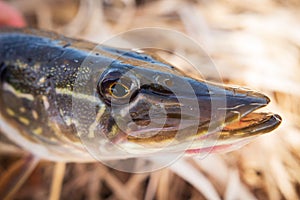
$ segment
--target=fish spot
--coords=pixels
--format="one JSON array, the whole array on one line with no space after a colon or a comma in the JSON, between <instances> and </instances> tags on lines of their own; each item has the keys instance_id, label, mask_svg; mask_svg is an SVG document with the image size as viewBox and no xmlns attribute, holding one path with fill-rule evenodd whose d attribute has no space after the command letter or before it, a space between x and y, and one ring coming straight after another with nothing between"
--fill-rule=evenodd
<instances>
[{"instance_id":1,"label":"fish spot","mask_svg":"<svg viewBox=\"0 0 300 200\"><path fill-rule=\"evenodd\" d=\"M30 122L27 118L23 117L19 117L18 120L25 125L29 125L30 123Z\"/></svg>"},{"instance_id":2,"label":"fish spot","mask_svg":"<svg viewBox=\"0 0 300 200\"><path fill-rule=\"evenodd\" d=\"M33 133L36 135L41 135L43 131L41 127L39 127L35 129L34 128Z\"/></svg>"},{"instance_id":3,"label":"fish spot","mask_svg":"<svg viewBox=\"0 0 300 200\"><path fill-rule=\"evenodd\" d=\"M45 110L49 110L48 109L50 106L48 99L46 96L43 96L42 98L45 109Z\"/></svg>"},{"instance_id":4,"label":"fish spot","mask_svg":"<svg viewBox=\"0 0 300 200\"><path fill-rule=\"evenodd\" d=\"M44 76L40 78L38 82L41 84L45 83L46 79Z\"/></svg>"},{"instance_id":5,"label":"fish spot","mask_svg":"<svg viewBox=\"0 0 300 200\"><path fill-rule=\"evenodd\" d=\"M32 115L35 120L39 119L38 118L38 114L37 111L33 110L32 111Z\"/></svg>"},{"instance_id":6,"label":"fish spot","mask_svg":"<svg viewBox=\"0 0 300 200\"><path fill-rule=\"evenodd\" d=\"M15 116L15 113L12 109L8 108L6 110L7 114L11 116Z\"/></svg>"},{"instance_id":7,"label":"fish spot","mask_svg":"<svg viewBox=\"0 0 300 200\"><path fill-rule=\"evenodd\" d=\"M19 108L20 112L24 113L26 110L24 107L21 107Z\"/></svg>"}]
</instances>

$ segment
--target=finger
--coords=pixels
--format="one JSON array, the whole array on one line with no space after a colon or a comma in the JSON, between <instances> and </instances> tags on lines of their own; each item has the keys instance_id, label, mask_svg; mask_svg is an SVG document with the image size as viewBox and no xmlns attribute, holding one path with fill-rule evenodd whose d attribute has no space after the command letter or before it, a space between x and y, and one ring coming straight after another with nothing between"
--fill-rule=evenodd
<instances>
[{"instance_id":1,"label":"finger","mask_svg":"<svg viewBox=\"0 0 300 200\"><path fill-rule=\"evenodd\" d=\"M0 26L9 26L20 27L24 27L26 24L22 16L19 11L18 11L14 8L6 3L0 1Z\"/></svg>"}]
</instances>

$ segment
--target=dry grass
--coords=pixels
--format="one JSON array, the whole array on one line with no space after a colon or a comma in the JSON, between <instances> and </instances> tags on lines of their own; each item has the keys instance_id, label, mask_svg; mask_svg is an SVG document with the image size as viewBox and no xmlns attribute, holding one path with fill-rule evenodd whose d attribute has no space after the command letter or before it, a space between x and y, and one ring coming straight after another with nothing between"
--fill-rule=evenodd
<instances>
[{"instance_id":1,"label":"dry grass","mask_svg":"<svg viewBox=\"0 0 300 200\"><path fill-rule=\"evenodd\" d=\"M205 1L197 0L182 1L178 0L137 0L138 4L134 0L88 1L69 1L16 0L10 1L22 11L32 26L55 30L67 35L84 38L98 42L114 34L133 28L151 26L170 28L184 32L199 42L213 59L225 82L233 84L242 85L262 91L271 97L272 101L268 109L273 112L279 113L283 118L283 124L272 133L258 138L252 143L232 153L210 155L204 159L192 158L180 160L168 168L150 174L130 174L113 170L99 164L67 164L62 191L61 199L223 199L299 199L300 169L299 101L300 89L300 70L299 66L300 56L300 3L296 0L277 1L265 0L240 1L236 0ZM48 162L42 162L38 167L22 189L18 193L15 199L44 199L48 197L50 182L53 171L53 164ZM0 173L7 167L7 162L19 151L9 145L1 155ZM213 78L214 74L210 74L210 69L203 66L203 73L208 74Z\"/></svg>"}]
</instances>

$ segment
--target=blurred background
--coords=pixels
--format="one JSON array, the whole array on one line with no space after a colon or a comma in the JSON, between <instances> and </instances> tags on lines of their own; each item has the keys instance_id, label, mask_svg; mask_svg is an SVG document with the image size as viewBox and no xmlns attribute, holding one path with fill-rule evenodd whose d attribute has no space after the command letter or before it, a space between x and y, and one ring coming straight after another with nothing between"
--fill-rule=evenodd
<instances>
[{"instance_id":1,"label":"blurred background","mask_svg":"<svg viewBox=\"0 0 300 200\"><path fill-rule=\"evenodd\" d=\"M272 100L267 110L281 115L283 119L282 125L271 133L260 137L241 149L228 153L209 155L203 159L195 158L185 158L162 170L151 173L133 174L116 171L98 163L94 164L67 164L62 190L61 199L156 199L160 200L173 199L300 199L300 139L299 124L300 66L300 1L296 0L191 0L28 0L11 0L6 1L22 12L28 23L32 27L56 31L70 37L81 38L99 43L117 34L134 28L153 27L167 28L185 33L199 43L214 62L218 69L224 82L230 84L239 85L258 90L268 95ZM54 163L42 161L18 193L15 199L46 199L49 195ZM0 146L0 173L4 172L13 162L26 153L4 139ZM209 68L203 67L203 73L208 74L213 81L215 75L209 72ZM172 59L175 66L181 64ZM172 43L173 48L182 48Z\"/></svg>"}]
</instances>

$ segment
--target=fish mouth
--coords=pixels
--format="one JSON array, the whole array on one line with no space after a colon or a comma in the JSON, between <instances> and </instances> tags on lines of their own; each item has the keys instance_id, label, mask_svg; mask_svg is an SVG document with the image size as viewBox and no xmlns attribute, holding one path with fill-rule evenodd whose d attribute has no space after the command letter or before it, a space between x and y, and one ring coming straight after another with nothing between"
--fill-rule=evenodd
<instances>
[{"instance_id":1,"label":"fish mouth","mask_svg":"<svg viewBox=\"0 0 300 200\"><path fill-rule=\"evenodd\" d=\"M261 93L242 88L222 87L217 85L204 83L208 89L207 94L197 89L203 87L203 83L196 81L189 81L189 84L194 88L198 109L200 115L196 117L194 112L182 112L186 105L179 103L181 97L185 102L189 102L189 94L182 95L174 100L171 94L164 99L165 105L172 105L169 110L167 107L165 110L167 116L167 120L161 120L159 114L155 114L156 119L153 128L146 127L145 129L131 130L126 138L129 142L141 145L149 149L153 149L164 148L164 151L172 151L176 149L182 150L184 146L186 154L198 154L202 152L208 152L229 151L249 142L257 136L267 133L277 128L280 124L282 119L279 115L271 113L260 113L255 111L269 104L270 99ZM144 97L148 100L154 102L153 95L148 92ZM148 124L149 120L141 119L136 121L141 124ZM162 96L159 101L162 102Z\"/></svg>"},{"instance_id":2,"label":"fish mouth","mask_svg":"<svg viewBox=\"0 0 300 200\"><path fill-rule=\"evenodd\" d=\"M258 136L272 131L277 128L280 124L282 120L278 114L268 113L260 113L254 112L246 115L237 120L232 121L227 123L217 135L205 135L201 137L195 139L194 143L186 150L186 154L190 154L190 155L202 153L215 152L226 152L231 151L240 147L248 143L254 139ZM217 139L214 145L207 145L200 141L210 140L212 139ZM211 144L209 141L207 144Z\"/></svg>"},{"instance_id":3,"label":"fish mouth","mask_svg":"<svg viewBox=\"0 0 300 200\"><path fill-rule=\"evenodd\" d=\"M260 113L252 112L254 113L250 113L243 117L238 120L239 121L229 123L223 128L221 133L219 137L220 140L225 140L229 138L230 137L231 139L236 138L243 138L248 136L252 136L269 132L277 128L280 124L282 119L281 118L278 114L268 113Z\"/></svg>"},{"instance_id":4,"label":"fish mouth","mask_svg":"<svg viewBox=\"0 0 300 200\"><path fill-rule=\"evenodd\" d=\"M158 130L157 129L149 130L158 133L150 137L136 137L140 134L144 134L144 131L137 133L133 133L127 136L127 142L133 143L141 146L151 153L162 150L166 152L178 153L179 151L184 152L185 155L198 155L204 153L223 153L235 150L247 144L260 135L270 132L278 127L282 120L278 114L253 112L241 117L237 117L238 115L234 117L230 116L226 119L224 124L219 124L218 128L213 130L216 132L207 133L208 128L207 125L199 126L197 133L192 135L186 134L183 138L181 134L185 134L189 129L188 127L180 131L175 127L165 127ZM145 153L142 150L141 153Z\"/></svg>"}]
</instances>

